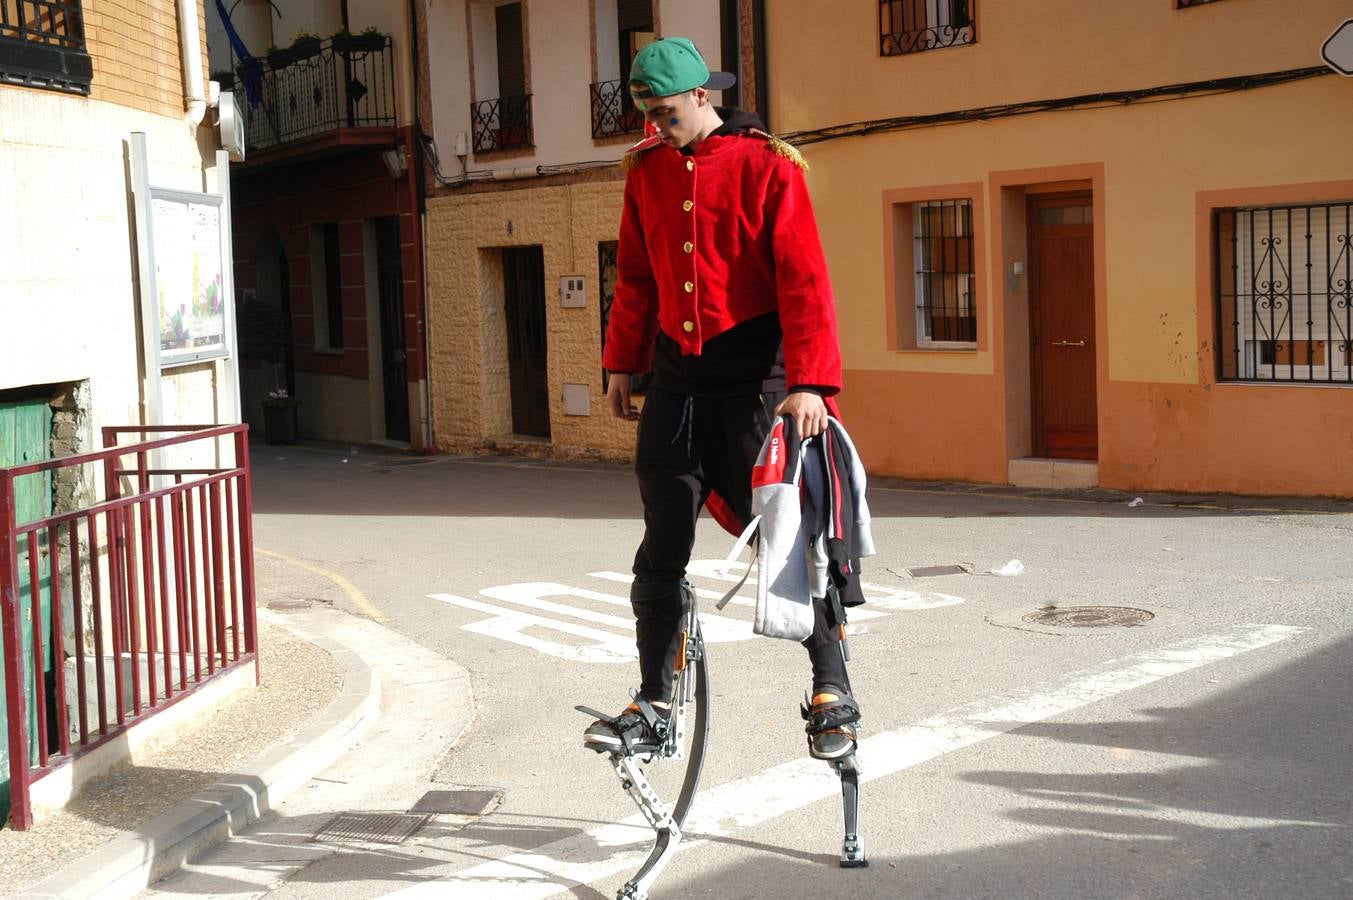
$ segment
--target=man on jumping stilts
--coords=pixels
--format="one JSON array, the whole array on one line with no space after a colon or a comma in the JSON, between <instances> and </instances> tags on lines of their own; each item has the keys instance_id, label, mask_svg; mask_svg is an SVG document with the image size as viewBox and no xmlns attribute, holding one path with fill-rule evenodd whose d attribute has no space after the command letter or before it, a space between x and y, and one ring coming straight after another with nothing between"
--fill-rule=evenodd
<instances>
[{"instance_id":1,"label":"man on jumping stilts","mask_svg":"<svg viewBox=\"0 0 1353 900\"><path fill-rule=\"evenodd\" d=\"M618 251L618 280L604 347L603 366L611 373L606 399L615 417L638 421L636 468L644 509L645 533L634 560L632 594L641 676L640 696L665 718L671 695L674 657L687 604L685 577L701 506L735 535L752 519L752 468L777 416L788 415L802 439L823 434L842 382L833 295L803 173L807 166L795 148L766 133L756 114L714 106L709 92L733 86L733 75L710 71L692 41L675 37L657 41L638 53L630 71L630 93L653 133L626 154L627 175ZM829 761L846 759L856 750L858 714L840 644L843 624L827 598L813 598L815 629L803 643L812 665L812 692L806 711L811 756ZM584 733L584 745L601 753L656 746L660 739L635 702L614 718L594 721ZM641 416L630 395L634 375L653 372Z\"/></svg>"}]
</instances>

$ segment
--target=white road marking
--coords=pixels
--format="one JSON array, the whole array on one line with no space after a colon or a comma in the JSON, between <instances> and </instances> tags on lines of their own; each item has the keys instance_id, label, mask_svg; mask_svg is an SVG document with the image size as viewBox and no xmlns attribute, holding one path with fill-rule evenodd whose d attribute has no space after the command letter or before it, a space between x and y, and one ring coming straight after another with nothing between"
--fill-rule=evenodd
<instances>
[{"instance_id":1,"label":"white road marking","mask_svg":"<svg viewBox=\"0 0 1353 900\"><path fill-rule=\"evenodd\" d=\"M462 629L522 645L554 657L575 661L599 663L617 663L638 659L632 639L626 640L624 636L570 622L558 621L519 610L494 605L445 593L427 595L432 599L463 608L490 614L493 618L464 625ZM522 633L522 629L533 626L591 639L594 643L583 645L562 644Z\"/></svg>"},{"instance_id":2,"label":"white road marking","mask_svg":"<svg viewBox=\"0 0 1353 900\"><path fill-rule=\"evenodd\" d=\"M890 609L904 611L929 609L965 603L964 598L936 592L923 593L870 582L861 581L861 588L868 602ZM730 574L726 569L741 572L747 568L747 563L736 562L726 565L724 560L693 560L688 566L689 574L735 584L743 576ZM857 614L852 612L852 618Z\"/></svg>"},{"instance_id":3,"label":"white road marking","mask_svg":"<svg viewBox=\"0 0 1353 900\"><path fill-rule=\"evenodd\" d=\"M628 611L632 608L629 598L556 583L538 582L514 584L481 589L480 594L499 600L603 624L633 632L636 627L632 613L623 617L610 615L556 603L543 599L550 596L572 597L624 607ZM706 643L719 643L748 640L754 637L748 622L702 612L699 616Z\"/></svg>"},{"instance_id":4,"label":"white road marking","mask_svg":"<svg viewBox=\"0 0 1353 900\"><path fill-rule=\"evenodd\" d=\"M859 749L865 781L883 778L949 753L1175 675L1286 640L1309 629L1279 625L1239 625L1221 633L1142 652L1070 674L1057 682L961 706L947 713L865 739ZM471 867L442 880L426 882L385 895L398 898L443 897L458 890L482 900L538 900L635 870L645 857L653 834L637 813L619 824L608 825L525 852ZM819 800L840 797L839 779L823 763L804 758L701 792L687 822L687 835L723 836L804 807ZM598 860L598 848L623 848ZM681 851L702 842L688 837L680 846ZM867 842L869 822L862 827Z\"/></svg>"},{"instance_id":5,"label":"white road marking","mask_svg":"<svg viewBox=\"0 0 1353 900\"><path fill-rule=\"evenodd\" d=\"M461 629L512 643L558 658L587 663L620 663L638 659L633 643L634 620L630 615L612 615L583 607L554 602L547 597L567 597L629 608L629 598L551 582L533 582L481 588L480 595L562 618L558 619L448 594L431 594L430 598L467 609L490 614L492 618L465 624ZM879 608L858 608L851 610L847 634L858 635L869 630L862 622L889 616L891 611L913 611L964 603L963 598L937 593L926 594L862 582L867 601ZM700 616L706 641L712 644L755 639L750 622L704 612ZM723 560L692 560L688 567L691 576L735 584L740 577L728 574L727 568L745 570L748 564L735 562L728 568ZM590 641L583 644L554 641L525 632L529 629L555 631ZM632 583L634 576L610 571L589 572L589 577L624 584ZM724 592L695 587L698 598L719 599ZM736 595L731 601L738 606L755 607L755 599ZM591 628L568 620L579 620L603 627ZM618 635L608 629L617 629L625 633Z\"/></svg>"},{"instance_id":6,"label":"white road marking","mask_svg":"<svg viewBox=\"0 0 1353 900\"><path fill-rule=\"evenodd\" d=\"M588 572L588 576L618 583L631 584L635 576L611 571ZM849 619L854 622L886 617L887 613L859 608L849 610ZM723 597L725 592L692 586L698 598L717 601ZM746 597L739 594L729 599L732 605L754 608L756 604L756 597ZM702 613L702 623L705 618ZM734 582L738 579L730 579Z\"/></svg>"}]
</instances>

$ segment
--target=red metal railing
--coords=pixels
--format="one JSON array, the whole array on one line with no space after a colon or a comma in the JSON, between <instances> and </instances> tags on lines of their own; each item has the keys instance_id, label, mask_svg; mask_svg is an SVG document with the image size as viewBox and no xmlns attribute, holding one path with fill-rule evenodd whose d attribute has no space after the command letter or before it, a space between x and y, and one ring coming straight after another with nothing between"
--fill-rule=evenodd
<instances>
[{"instance_id":1,"label":"red metal railing","mask_svg":"<svg viewBox=\"0 0 1353 900\"><path fill-rule=\"evenodd\" d=\"M211 679L251 661L257 669L250 472L246 425L104 428L104 450L0 469L0 600L12 828L24 830L32 825L32 784L175 703ZM102 488L102 498L34 521L15 522L16 480L56 474L75 471ZM207 456L214 464L189 467L157 462L186 455ZM139 442L116 447L122 434L137 434ZM101 467L102 479L88 477Z\"/></svg>"}]
</instances>

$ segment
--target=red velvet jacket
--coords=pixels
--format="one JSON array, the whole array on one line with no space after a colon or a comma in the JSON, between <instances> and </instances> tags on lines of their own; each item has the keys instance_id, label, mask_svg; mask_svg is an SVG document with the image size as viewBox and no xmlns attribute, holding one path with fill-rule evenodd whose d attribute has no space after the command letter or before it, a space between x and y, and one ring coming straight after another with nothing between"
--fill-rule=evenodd
<instances>
[{"instance_id":1,"label":"red velvet jacket","mask_svg":"<svg viewBox=\"0 0 1353 900\"><path fill-rule=\"evenodd\" d=\"M642 373L651 370L655 333L659 327L688 354L701 354L703 343L744 321L779 310L787 386L813 385L832 395L841 388L841 366L833 297L811 203L796 151L757 132L707 136L688 157L671 146L646 140L635 147L626 183L617 259L618 279L603 354L603 367L615 372Z\"/></svg>"}]
</instances>

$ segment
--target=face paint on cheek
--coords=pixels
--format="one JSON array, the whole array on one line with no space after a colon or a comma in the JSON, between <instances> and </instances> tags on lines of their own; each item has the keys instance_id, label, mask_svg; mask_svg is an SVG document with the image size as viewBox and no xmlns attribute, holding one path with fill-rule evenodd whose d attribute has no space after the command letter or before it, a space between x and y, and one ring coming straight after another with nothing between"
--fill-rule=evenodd
<instances>
[{"instance_id":1,"label":"face paint on cheek","mask_svg":"<svg viewBox=\"0 0 1353 900\"><path fill-rule=\"evenodd\" d=\"M679 119L673 116L669 121L669 126L676 127L679 123Z\"/></svg>"}]
</instances>

